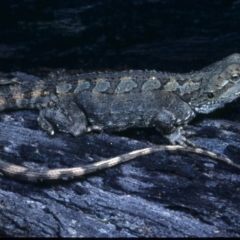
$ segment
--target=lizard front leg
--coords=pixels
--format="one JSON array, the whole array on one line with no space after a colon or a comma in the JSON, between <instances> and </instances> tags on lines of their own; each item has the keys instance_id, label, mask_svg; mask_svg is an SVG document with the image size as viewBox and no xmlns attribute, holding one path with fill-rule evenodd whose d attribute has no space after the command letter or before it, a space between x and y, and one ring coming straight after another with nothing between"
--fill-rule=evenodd
<instances>
[{"instance_id":1,"label":"lizard front leg","mask_svg":"<svg viewBox=\"0 0 240 240\"><path fill-rule=\"evenodd\" d=\"M188 104L183 101L179 101L177 105L177 106L162 109L162 111L154 118L153 123L157 130L172 144L179 144L183 146L189 146L196 147L195 144L190 141L186 139L185 134L186 134L183 128L195 115L194 111L192 110Z\"/></svg>"}]
</instances>

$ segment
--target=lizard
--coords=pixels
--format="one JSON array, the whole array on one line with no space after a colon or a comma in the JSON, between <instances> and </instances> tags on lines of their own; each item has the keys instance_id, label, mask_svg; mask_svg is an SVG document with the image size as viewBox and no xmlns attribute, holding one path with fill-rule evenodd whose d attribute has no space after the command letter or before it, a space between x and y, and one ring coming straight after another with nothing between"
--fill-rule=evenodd
<instances>
[{"instance_id":1,"label":"lizard","mask_svg":"<svg viewBox=\"0 0 240 240\"><path fill-rule=\"evenodd\" d=\"M172 146L182 151L194 150L188 146L195 146L185 138L183 128L199 113L207 114L238 98L240 94L240 54L235 53L199 71L182 74L159 72L154 70L148 71L135 70L115 72L106 72L75 74L68 74L63 70L52 72L46 77L42 78L20 72L0 75L0 111L11 109L39 109L39 115L37 119L40 127L53 136L55 129L69 133L74 136L97 130L102 131L119 131L134 127L154 127L173 145L178 144L185 146L185 150L179 146ZM14 176L14 172L1 160L0 170L7 175ZM51 179L50 174L55 170L48 170L43 174L38 176L39 180ZM19 166L23 175L28 172L25 179L31 181L31 171L37 173L33 170L27 170ZM139 152L136 156L144 154L144 150ZM154 146L148 153L156 151ZM71 177L71 171L66 175ZM63 169L56 169L60 173ZM128 158L132 156L129 152ZM170 149L166 146L165 150ZM108 162L107 166L112 165ZM59 174L54 172L55 176ZM88 169L92 167L88 165ZM19 177L19 173L15 175Z\"/></svg>"}]
</instances>

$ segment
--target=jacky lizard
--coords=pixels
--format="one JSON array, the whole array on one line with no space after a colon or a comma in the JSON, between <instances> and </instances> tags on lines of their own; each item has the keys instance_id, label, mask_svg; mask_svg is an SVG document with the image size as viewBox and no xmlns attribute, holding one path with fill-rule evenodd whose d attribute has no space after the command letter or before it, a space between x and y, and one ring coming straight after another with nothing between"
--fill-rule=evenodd
<instances>
[{"instance_id":1,"label":"jacky lizard","mask_svg":"<svg viewBox=\"0 0 240 240\"><path fill-rule=\"evenodd\" d=\"M42 78L19 72L0 75L0 111L11 109L39 109L38 124L50 134L54 134L54 125L60 130L71 134L75 136L95 130L118 131L133 127L154 127L166 137L171 144L192 145L184 136L182 129L191 120L195 117L196 113L209 113L238 98L240 94L240 54L233 54L228 57L205 68L200 71L186 74L176 74L151 71L130 70L130 71L77 74L69 75L63 70L50 73L47 77ZM0 172L30 181L85 175L85 173L112 166L115 158L103 163L88 165L84 168L58 169L41 172L8 164L0 161ZM157 151L168 150L177 150L194 152L204 154L216 159L223 160L223 158L207 151L187 147L173 146L162 146L145 149L117 157L115 164L129 160L138 156ZM227 162L239 168L239 165L232 163L230 159L224 158Z\"/></svg>"}]
</instances>

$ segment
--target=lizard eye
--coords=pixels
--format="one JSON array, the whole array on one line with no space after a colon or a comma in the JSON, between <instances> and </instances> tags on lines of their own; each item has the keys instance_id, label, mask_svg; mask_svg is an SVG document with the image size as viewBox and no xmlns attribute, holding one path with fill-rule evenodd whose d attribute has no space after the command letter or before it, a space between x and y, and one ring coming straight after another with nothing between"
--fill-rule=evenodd
<instances>
[{"instance_id":1,"label":"lizard eye","mask_svg":"<svg viewBox=\"0 0 240 240\"><path fill-rule=\"evenodd\" d=\"M214 94L212 93L208 93L207 97L208 95L208 98L213 98L214 96Z\"/></svg>"},{"instance_id":2,"label":"lizard eye","mask_svg":"<svg viewBox=\"0 0 240 240\"><path fill-rule=\"evenodd\" d=\"M231 81L235 81L239 80L239 78L238 74L233 74L231 77Z\"/></svg>"}]
</instances>

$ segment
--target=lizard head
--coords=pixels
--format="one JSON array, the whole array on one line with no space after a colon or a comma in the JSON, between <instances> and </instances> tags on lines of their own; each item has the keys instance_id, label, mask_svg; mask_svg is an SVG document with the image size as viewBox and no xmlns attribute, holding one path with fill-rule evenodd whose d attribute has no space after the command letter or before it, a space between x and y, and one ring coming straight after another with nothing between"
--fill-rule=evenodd
<instances>
[{"instance_id":1,"label":"lizard head","mask_svg":"<svg viewBox=\"0 0 240 240\"><path fill-rule=\"evenodd\" d=\"M196 112L201 113L208 113L213 111L224 106L225 104L230 102L236 99L240 96L240 54L235 53L220 61L202 70L204 73L200 89L198 94L194 96L194 99L191 99L190 104Z\"/></svg>"}]
</instances>

